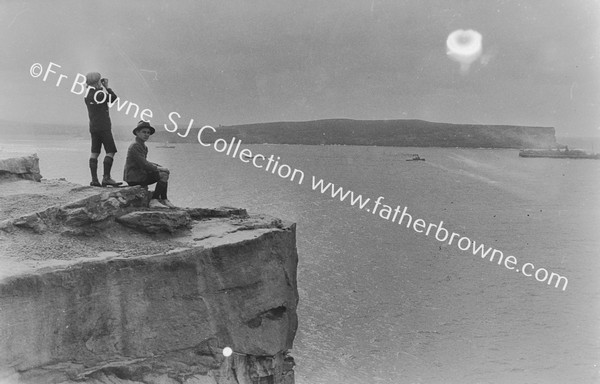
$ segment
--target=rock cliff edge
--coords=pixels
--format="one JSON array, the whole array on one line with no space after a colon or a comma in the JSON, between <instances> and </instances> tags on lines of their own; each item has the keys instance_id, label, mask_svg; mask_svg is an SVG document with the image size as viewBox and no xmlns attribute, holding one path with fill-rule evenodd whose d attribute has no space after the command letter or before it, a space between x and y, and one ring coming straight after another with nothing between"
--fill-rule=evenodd
<instances>
[{"instance_id":1,"label":"rock cliff edge","mask_svg":"<svg viewBox=\"0 0 600 384\"><path fill-rule=\"evenodd\" d=\"M4 177L0 182L0 354L0 384L28 383L199 384L294 383L293 360L288 354L296 334L298 296L296 278L297 256L294 224L263 215L248 215L244 209L148 209L149 192L139 187L111 188L83 187L63 180L37 181ZM234 353L225 357L223 351L228 346Z\"/></svg>"}]
</instances>

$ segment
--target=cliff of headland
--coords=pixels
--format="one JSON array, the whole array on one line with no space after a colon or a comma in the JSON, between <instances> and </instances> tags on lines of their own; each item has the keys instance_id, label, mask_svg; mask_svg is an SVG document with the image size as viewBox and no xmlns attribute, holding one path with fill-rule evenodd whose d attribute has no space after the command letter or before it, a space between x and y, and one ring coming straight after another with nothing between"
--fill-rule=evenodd
<instances>
[{"instance_id":1,"label":"cliff of headland","mask_svg":"<svg viewBox=\"0 0 600 384\"><path fill-rule=\"evenodd\" d=\"M228 141L233 137L237 137L247 144L347 145L391 146L402 147L457 147L480 148L512 148L516 149L533 148L547 148L556 146L555 129L551 127L543 127L499 125L452 124L431 122L420 120L370 120L329 119L301 122L276 122L226 126L215 126L217 133L208 130L203 133L203 142L213 142L221 137ZM87 124L79 126L30 124L9 122L0 120L0 135L19 137L27 137L45 135L49 137L71 137L88 138ZM172 122L165 124L153 123L157 130L153 138L154 142L197 143L198 132L201 127L192 127L184 139L188 127L187 123L177 122L177 127ZM113 134L117 140L130 140L132 127L113 127ZM171 132L165 131L165 125Z\"/></svg>"},{"instance_id":2,"label":"cliff of headland","mask_svg":"<svg viewBox=\"0 0 600 384\"><path fill-rule=\"evenodd\" d=\"M148 209L150 193L140 187L99 188L76 185L63 180L32 180L22 176L13 177L6 172L0 175L0 363L0 384L73 384L77 383L112 384L249 384L261 383L294 384L293 360L289 354L296 332L298 295L296 281L297 256L294 224L264 215L249 215L244 209L222 208ZM224 354L227 347L234 351L229 357ZM37 160L25 156L20 162Z\"/></svg>"},{"instance_id":3,"label":"cliff of headland","mask_svg":"<svg viewBox=\"0 0 600 384\"><path fill-rule=\"evenodd\" d=\"M204 142L211 142L219 138L229 141L233 136L248 144L264 144L349 145L391 146L404 147L459 147L482 148L546 148L556 146L555 129L551 127L540 127L497 125L481 125L437 123L419 120L367 120L330 119L302 122L278 122L216 127L216 134L208 130L203 132L202 138ZM197 140L198 128L191 128L185 140L176 134L184 135L188 127L184 126L178 126L177 134L159 130L153 139L157 141L183 142ZM172 123L168 128L174 130Z\"/></svg>"}]
</instances>

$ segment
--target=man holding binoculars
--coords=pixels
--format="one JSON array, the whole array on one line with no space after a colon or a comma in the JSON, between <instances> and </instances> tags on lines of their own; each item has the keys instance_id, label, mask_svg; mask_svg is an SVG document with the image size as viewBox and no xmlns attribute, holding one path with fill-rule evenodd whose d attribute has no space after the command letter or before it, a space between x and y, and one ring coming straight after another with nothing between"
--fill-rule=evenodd
<instances>
[{"instance_id":1,"label":"man holding binoculars","mask_svg":"<svg viewBox=\"0 0 600 384\"><path fill-rule=\"evenodd\" d=\"M91 72L86 75L86 82L88 89L84 99L88 111L89 121L89 128L91 136L91 155L89 161L89 165L92 177L91 186L119 186L123 182L117 182L111 178L110 174L113 162L113 158L117 151L111 129L111 122L109 114L109 103L114 103L117 98L116 94L108 86L108 79L101 77L100 73L95 72ZM103 162L104 170L101 184L97 177L98 158L100 154L103 145L106 153Z\"/></svg>"}]
</instances>

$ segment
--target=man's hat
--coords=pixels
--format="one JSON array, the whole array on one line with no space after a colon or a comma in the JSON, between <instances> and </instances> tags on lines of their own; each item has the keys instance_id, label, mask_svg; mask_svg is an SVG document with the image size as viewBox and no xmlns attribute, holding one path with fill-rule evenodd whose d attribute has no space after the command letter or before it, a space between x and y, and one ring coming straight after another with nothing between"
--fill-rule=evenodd
<instances>
[{"instance_id":1,"label":"man's hat","mask_svg":"<svg viewBox=\"0 0 600 384\"><path fill-rule=\"evenodd\" d=\"M133 135L136 135L137 131L141 129L146 128L150 129L151 132L150 133L152 136L155 132L155 128L151 126L148 122L142 120L140 121L139 121L136 127L136 128L133 129Z\"/></svg>"}]
</instances>

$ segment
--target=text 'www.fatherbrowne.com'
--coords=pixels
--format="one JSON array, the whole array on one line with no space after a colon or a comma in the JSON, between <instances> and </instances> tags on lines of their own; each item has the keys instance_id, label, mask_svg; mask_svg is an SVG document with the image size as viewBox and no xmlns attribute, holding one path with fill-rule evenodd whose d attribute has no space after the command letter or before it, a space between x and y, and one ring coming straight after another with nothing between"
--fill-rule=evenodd
<instances>
[{"instance_id":1,"label":"text 'www.fatherbrowne.com'","mask_svg":"<svg viewBox=\"0 0 600 384\"><path fill-rule=\"evenodd\" d=\"M370 198L366 198L342 187L337 187L331 183L327 183L320 179L316 179L313 175L311 189L335 199L337 198L342 202L347 202L352 206L373 214L377 214L380 218L411 228L416 232L428 236L432 234L436 240L449 245L455 245L461 250L490 261L528 277L533 277L539 282L545 282L549 285L566 290L568 282L567 278L554 272L550 272L544 268L537 268L531 263L526 263L521 266L515 256L511 255L506 256L502 251L491 247L486 247L483 243L479 243L467 237L454 232L450 233L443 225L443 220L439 224L429 223L419 218L413 220L413 216L407 212L407 207L398 206L394 209L390 206L382 203L385 197L379 196L373 204Z\"/></svg>"}]
</instances>

